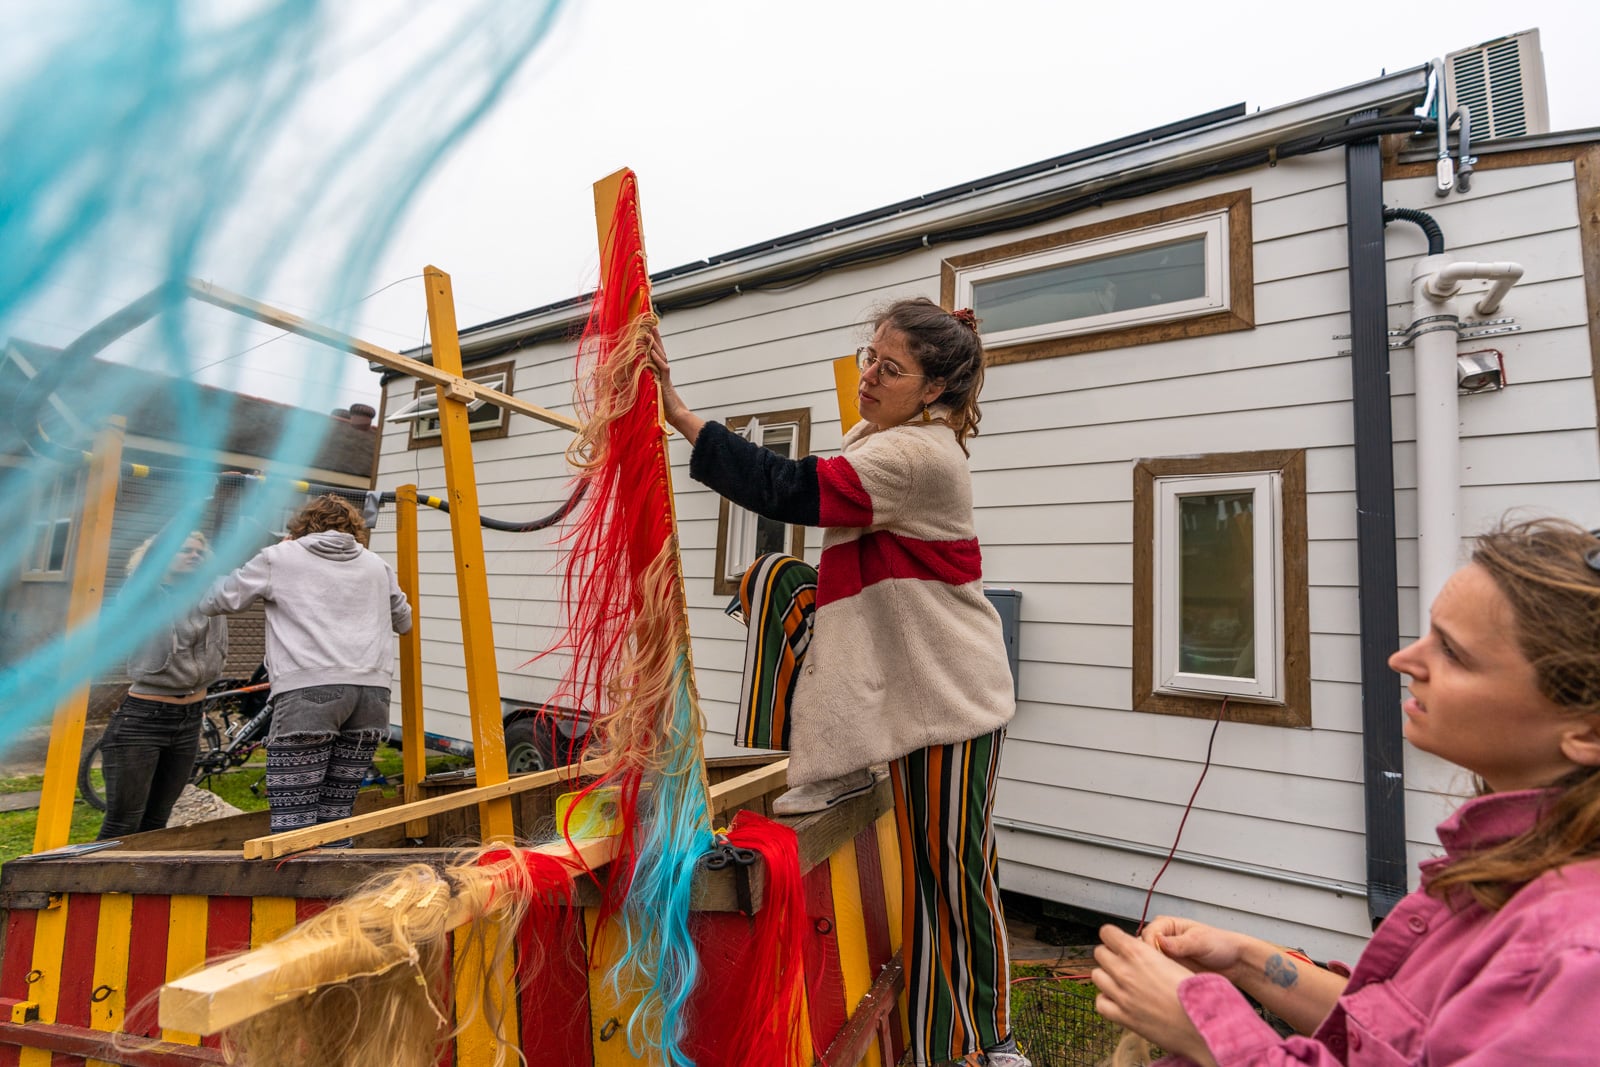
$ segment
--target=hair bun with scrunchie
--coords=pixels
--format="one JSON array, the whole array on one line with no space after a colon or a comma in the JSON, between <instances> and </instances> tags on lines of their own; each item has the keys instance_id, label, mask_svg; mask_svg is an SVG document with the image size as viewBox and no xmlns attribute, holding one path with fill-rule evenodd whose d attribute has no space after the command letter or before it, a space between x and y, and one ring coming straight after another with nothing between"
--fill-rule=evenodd
<instances>
[{"instance_id":1,"label":"hair bun with scrunchie","mask_svg":"<svg viewBox=\"0 0 1600 1067\"><path fill-rule=\"evenodd\" d=\"M962 308L951 312L952 317L975 333L978 333L978 320L973 309L969 308Z\"/></svg>"}]
</instances>

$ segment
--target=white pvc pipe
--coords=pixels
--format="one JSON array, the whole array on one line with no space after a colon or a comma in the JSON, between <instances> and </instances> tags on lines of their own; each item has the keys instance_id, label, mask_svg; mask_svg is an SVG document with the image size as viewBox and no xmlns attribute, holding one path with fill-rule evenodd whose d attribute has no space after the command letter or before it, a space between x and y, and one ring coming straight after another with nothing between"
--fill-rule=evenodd
<instances>
[{"instance_id":1,"label":"white pvc pipe","mask_svg":"<svg viewBox=\"0 0 1600 1067\"><path fill-rule=\"evenodd\" d=\"M1430 297L1445 300L1455 295L1462 280L1492 280L1496 283L1474 307L1474 313L1480 315L1492 314L1497 310L1508 292L1523 275L1525 268L1514 262L1479 263L1475 262L1458 262L1446 265L1426 284Z\"/></svg>"},{"instance_id":2,"label":"white pvc pipe","mask_svg":"<svg viewBox=\"0 0 1600 1067\"><path fill-rule=\"evenodd\" d=\"M1412 277L1413 329L1422 331L1413 340L1415 389L1417 490L1420 632L1425 632L1432 601L1456 566L1459 549L1459 499L1460 457L1456 360L1456 319L1450 296L1457 286L1447 285L1443 294L1435 293L1435 283L1449 262L1443 255L1426 256L1415 266Z\"/></svg>"},{"instance_id":3,"label":"white pvc pipe","mask_svg":"<svg viewBox=\"0 0 1600 1067\"><path fill-rule=\"evenodd\" d=\"M1496 285L1473 307L1476 315L1492 314L1525 270L1517 262L1451 263L1441 254L1421 259L1412 272L1412 323L1416 419L1420 630L1424 632L1433 600L1458 563L1460 548L1460 435L1456 355L1459 318L1452 301L1464 280L1493 280Z\"/></svg>"}]
</instances>

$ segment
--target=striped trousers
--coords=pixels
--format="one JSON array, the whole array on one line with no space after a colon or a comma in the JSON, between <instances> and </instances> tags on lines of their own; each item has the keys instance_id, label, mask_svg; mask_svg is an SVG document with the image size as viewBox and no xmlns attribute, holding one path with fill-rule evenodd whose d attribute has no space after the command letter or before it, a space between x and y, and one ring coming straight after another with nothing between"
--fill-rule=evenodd
<instances>
[{"instance_id":1,"label":"striped trousers","mask_svg":"<svg viewBox=\"0 0 1600 1067\"><path fill-rule=\"evenodd\" d=\"M919 750L890 764L904 889L902 946L909 1010L911 1064L936 1064L999 1045L1010 1036L1008 947L997 877L997 855L992 825L992 806L1004 733L1004 728L969 741Z\"/></svg>"},{"instance_id":2,"label":"striped trousers","mask_svg":"<svg viewBox=\"0 0 1600 1067\"><path fill-rule=\"evenodd\" d=\"M966 1053L994 1048L1009 1037L1009 959L997 878L997 859L991 815L1004 729L965 742L919 750L891 763L902 872L903 953L909 1006L911 1063L921 1065L961 1059ZM761 557L743 576L737 605L749 628L735 740L739 746L773 749L789 748L789 710L801 666L809 646L816 591L816 570L794 557L772 554Z\"/></svg>"}]
</instances>

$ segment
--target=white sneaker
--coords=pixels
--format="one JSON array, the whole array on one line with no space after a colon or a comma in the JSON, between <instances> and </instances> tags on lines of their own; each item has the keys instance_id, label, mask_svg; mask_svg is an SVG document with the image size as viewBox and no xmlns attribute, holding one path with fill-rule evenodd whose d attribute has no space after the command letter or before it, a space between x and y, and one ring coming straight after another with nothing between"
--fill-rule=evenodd
<instances>
[{"instance_id":1,"label":"white sneaker","mask_svg":"<svg viewBox=\"0 0 1600 1067\"><path fill-rule=\"evenodd\" d=\"M846 799L870 791L875 785L877 780L869 769L861 769L837 778L822 780L790 789L773 802L772 811L777 815L797 815L822 811Z\"/></svg>"},{"instance_id":2,"label":"white sneaker","mask_svg":"<svg viewBox=\"0 0 1600 1067\"><path fill-rule=\"evenodd\" d=\"M1032 1067L1032 1062L1021 1052L1014 1035L1000 1045L990 1049L985 1050L983 1062L989 1067Z\"/></svg>"}]
</instances>

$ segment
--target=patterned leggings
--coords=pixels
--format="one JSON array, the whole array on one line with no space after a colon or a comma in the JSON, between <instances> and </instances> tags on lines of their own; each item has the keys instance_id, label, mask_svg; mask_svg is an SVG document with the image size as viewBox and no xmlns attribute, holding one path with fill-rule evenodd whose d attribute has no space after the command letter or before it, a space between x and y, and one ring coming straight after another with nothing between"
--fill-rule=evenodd
<instances>
[{"instance_id":1,"label":"patterned leggings","mask_svg":"<svg viewBox=\"0 0 1600 1067\"><path fill-rule=\"evenodd\" d=\"M903 946L909 1013L911 1064L922 1065L960 1059L969 1052L997 1048L1010 1036L1008 947L997 878L997 853L990 818L1004 729L962 743L919 750L891 764L904 887Z\"/></svg>"},{"instance_id":2,"label":"patterned leggings","mask_svg":"<svg viewBox=\"0 0 1600 1067\"><path fill-rule=\"evenodd\" d=\"M382 731L369 729L343 733L298 733L279 736L268 745L267 780L271 833L276 833L344 819L351 814L356 796L382 736ZM347 838L323 847L350 847L351 839Z\"/></svg>"}]
</instances>

